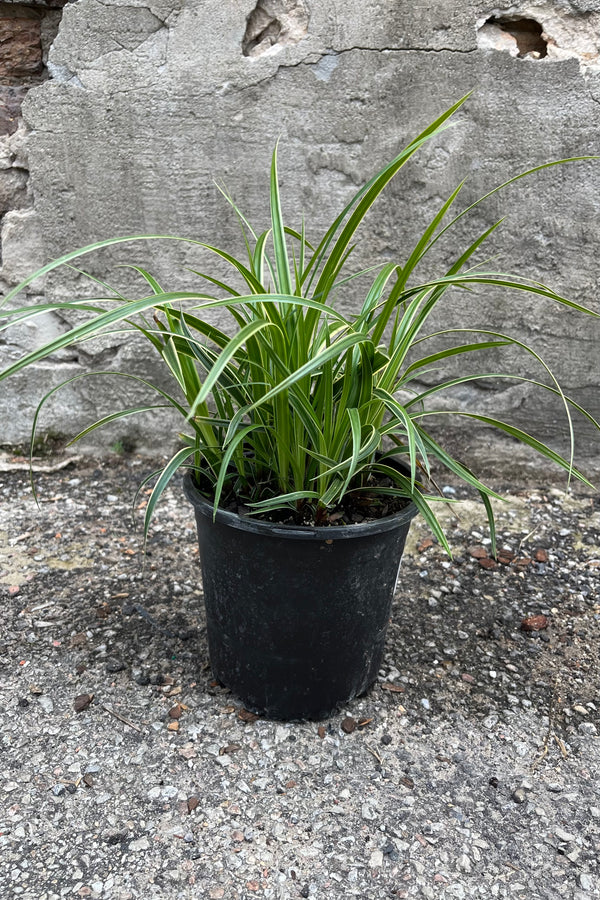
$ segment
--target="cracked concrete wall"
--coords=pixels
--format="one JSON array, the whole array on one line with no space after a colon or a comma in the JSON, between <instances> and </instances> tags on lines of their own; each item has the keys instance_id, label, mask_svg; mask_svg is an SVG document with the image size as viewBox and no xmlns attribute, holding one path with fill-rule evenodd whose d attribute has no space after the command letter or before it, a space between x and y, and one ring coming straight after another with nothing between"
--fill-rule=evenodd
<instances>
[{"instance_id":1,"label":"cracked concrete wall","mask_svg":"<svg viewBox=\"0 0 600 900\"><path fill-rule=\"evenodd\" d=\"M48 79L28 91L18 132L0 140L6 170L26 170L28 204L5 213L2 237L4 287L11 287L26 270L73 247L120 233L174 233L239 248L238 224L212 181L223 181L251 219L266 228L269 158L278 135L284 211L290 224L299 225L303 212L315 239L355 190L421 128L469 89L476 91L452 128L417 156L396 179L362 228L356 261L404 259L422 226L465 175L464 205L517 172L552 159L598 153L600 4L595 0L558 0L535 4L445 0L429 6L361 0L239 0L77 0L66 5L46 61ZM599 263L596 242L600 197L600 163L586 162L547 170L490 199L452 240L439 247L439 262L448 262L460 244L506 213L508 219L493 239L494 267L532 276L598 311ZM598 343L600 325L537 300L480 291L445 303L434 324L441 327L493 327L516 334L543 355L570 395L600 418ZM147 351L119 334L45 362L8 386L0 402L4 442L23 442L42 388L83 371L124 368L146 377L154 371ZM451 401L456 407L496 412L566 451L568 434L560 406L549 395L507 381L464 388ZM91 273L134 290L134 275L115 267L124 261L145 265L169 286L195 285L185 267L202 268L203 254L189 246L167 244L114 248L84 262ZM120 396L123 386L85 378L58 395L42 423L67 434L105 412ZM515 468L525 474L530 458L490 432L476 433L458 422L445 434L466 459L492 473ZM133 420L103 437L105 445L124 435L153 450L169 440L165 420L149 417L135 425ZM54 315L0 345L6 360L68 324ZM75 271L30 287L30 296L58 297L93 290ZM520 52L512 23L525 19L538 23L546 55ZM597 437L585 422L580 422L578 451L590 470L600 469ZM507 364L540 378L534 361L510 352ZM358 297L352 291L338 299L341 309L352 309ZM494 357L484 368L496 372L502 361Z\"/></svg>"}]
</instances>

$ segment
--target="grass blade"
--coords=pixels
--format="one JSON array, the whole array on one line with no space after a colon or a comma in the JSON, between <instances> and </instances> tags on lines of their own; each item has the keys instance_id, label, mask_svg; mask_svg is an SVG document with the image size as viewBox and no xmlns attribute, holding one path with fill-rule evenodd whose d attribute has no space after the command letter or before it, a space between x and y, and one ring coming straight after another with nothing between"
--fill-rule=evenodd
<instances>
[{"instance_id":1,"label":"grass blade","mask_svg":"<svg viewBox=\"0 0 600 900\"><path fill-rule=\"evenodd\" d=\"M167 486L180 467L193 455L195 451L186 445L178 451L174 455L163 468L149 498L144 517L144 553L146 546L150 523L152 519L156 505Z\"/></svg>"},{"instance_id":2,"label":"grass blade","mask_svg":"<svg viewBox=\"0 0 600 900\"><path fill-rule=\"evenodd\" d=\"M278 183L277 162L277 144L272 155L270 198L272 231L277 279L277 288L280 293L287 294L293 294L288 253L282 216Z\"/></svg>"}]
</instances>

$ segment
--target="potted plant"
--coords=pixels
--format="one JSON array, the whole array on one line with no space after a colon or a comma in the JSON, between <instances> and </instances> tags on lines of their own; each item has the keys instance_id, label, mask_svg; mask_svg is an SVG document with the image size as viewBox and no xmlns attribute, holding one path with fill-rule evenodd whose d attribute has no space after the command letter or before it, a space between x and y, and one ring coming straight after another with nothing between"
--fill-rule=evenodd
<instances>
[{"instance_id":1,"label":"potted plant","mask_svg":"<svg viewBox=\"0 0 600 900\"><path fill-rule=\"evenodd\" d=\"M445 128L465 97L440 116L356 193L316 246L310 242L304 224L296 231L282 223L275 148L270 175L271 227L257 234L230 198L245 235L247 261L196 240L232 268L232 284L212 272L197 273L210 290L165 291L148 271L136 266L144 286L140 298L106 297L27 306L2 313L3 330L49 310L74 310L89 317L3 370L1 380L61 349L119 326L141 334L162 359L173 378L173 392L143 381L159 400L144 406L113 411L78 434L74 441L121 417L168 406L181 417L180 448L157 473L145 514L145 535L161 494L179 468L185 469L184 490L196 509L211 660L215 676L241 697L247 707L275 718L323 717L370 686L377 673L402 551L411 518L420 511L440 544L451 552L431 502L440 499L430 475L432 461L445 467L478 492L485 506L494 543L492 499L499 496L430 436L424 422L435 412L427 402L442 391L482 375L442 376L436 385L423 390L417 376L454 356L514 345L533 355L546 371L542 386L561 400L572 436L570 407L576 408L598 427L594 419L566 396L539 356L516 338L490 330L465 328L441 332L456 339L449 347L427 351L425 326L433 310L449 289L468 289L483 285L526 292L583 312L591 312L536 282L467 266L498 222L457 253L455 262L437 277L420 282L415 271L437 241L478 204L452 215L460 185L440 208L405 259L348 274L346 265L357 228L380 193L409 158ZM479 412L458 413L502 430L589 484L570 460L516 427ZM368 285L362 302L352 315L342 315L333 304L334 294L359 275ZM107 239L67 254L32 275L8 295L9 301L36 277L109 244L160 236ZM235 328L227 334L209 321L211 310L226 309ZM42 397L33 425L34 434L42 405L58 388Z\"/></svg>"}]
</instances>

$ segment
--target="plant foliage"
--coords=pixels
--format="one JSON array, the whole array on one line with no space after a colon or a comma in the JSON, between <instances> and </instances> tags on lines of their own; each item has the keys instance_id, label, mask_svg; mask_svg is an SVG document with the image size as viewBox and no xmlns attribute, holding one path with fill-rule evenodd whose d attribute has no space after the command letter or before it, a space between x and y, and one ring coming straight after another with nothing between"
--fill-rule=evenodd
<instances>
[{"instance_id":1,"label":"plant foliage","mask_svg":"<svg viewBox=\"0 0 600 900\"><path fill-rule=\"evenodd\" d=\"M572 441L571 406L599 427L593 418L565 395L551 372L535 351L514 337L496 332L464 329L427 333L428 318L450 290L487 286L525 292L586 313L590 311L534 281L474 268L470 261L500 222L478 235L438 277L420 283L414 272L440 238L487 196L545 165L516 176L458 214L451 212L462 188L460 184L442 205L404 260L348 275L346 265L357 229L371 206L402 166L427 142L443 131L466 97L445 112L359 190L315 246L308 240L303 223L299 231L283 225L275 148L270 172L270 229L257 233L228 196L244 233L247 257L241 260L212 245L193 240L229 265L237 288L205 272L197 272L212 291L165 291L147 270L134 266L146 286L141 298L112 297L26 306L2 313L2 329L49 311L75 310L89 314L85 321L0 372L0 381L63 348L117 328L130 328L143 335L162 359L175 382L171 393L150 382L142 382L157 399L141 406L115 411L87 427L74 440L120 418L167 407L181 416L181 447L159 472L146 510L145 532L159 497L176 471L183 466L195 467L216 509L226 496L236 495L257 515L288 507L305 522L327 523L329 513L350 495L367 491L372 495L412 498L445 548L448 544L431 505L430 466L439 462L482 495L494 537L494 519L490 499L499 496L434 440L426 425L433 416L455 414L485 423L511 435L588 484L569 459L512 425L474 412L439 410L430 404L440 392L477 378L520 377L508 372L442 378L434 387L422 388L422 375L451 357L513 345L536 358L545 373L546 382L534 382L562 399ZM333 297L343 284L359 275L370 279L362 305L353 315L343 315L334 308ZM123 241L167 239L159 234L99 241L51 262L12 291L9 300L36 277L98 249ZM223 307L234 322L233 336L212 325L206 314ZM444 335L453 338L449 348L427 351L427 343ZM391 455L405 460L404 473L389 463ZM59 388L52 388L41 401L34 423L34 433L41 406Z\"/></svg>"}]
</instances>

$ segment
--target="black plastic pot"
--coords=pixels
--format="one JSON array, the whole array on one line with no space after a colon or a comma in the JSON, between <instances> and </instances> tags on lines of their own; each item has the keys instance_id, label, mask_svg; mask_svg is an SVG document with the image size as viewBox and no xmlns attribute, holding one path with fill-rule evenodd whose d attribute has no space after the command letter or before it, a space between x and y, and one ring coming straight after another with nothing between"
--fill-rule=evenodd
<instances>
[{"instance_id":1,"label":"black plastic pot","mask_svg":"<svg viewBox=\"0 0 600 900\"><path fill-rule=\"evenodd\" d=\"M273 524L219 509L213 522L213 507L198 491L189 472L184 476L184 492L195 507L206 612L210 660L215 677L242 700L246 708L276 720L325 718L350 699L365 692L375 680L380 665L395 586L405 541L416 507L412 503L398 514L365 524L324 527L298 527Z\"/></svg>"}]
</instances>

